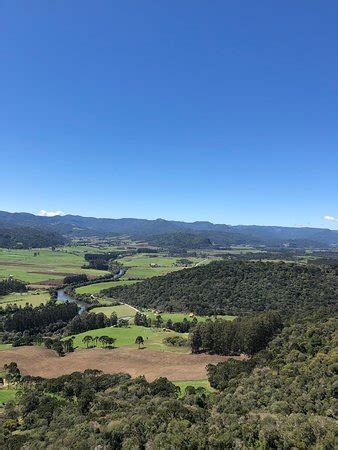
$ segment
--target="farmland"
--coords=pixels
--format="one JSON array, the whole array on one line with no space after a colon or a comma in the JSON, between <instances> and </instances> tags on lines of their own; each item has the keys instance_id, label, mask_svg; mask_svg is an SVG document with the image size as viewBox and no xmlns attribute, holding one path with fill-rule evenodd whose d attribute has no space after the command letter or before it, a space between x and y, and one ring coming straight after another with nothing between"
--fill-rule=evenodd
<instances>
[{"instance_id":1,"label":"farmland","mask_svg":"<svg viewBox=\"0 0 338 450\"><path fill-rule=\"evenodd\" d=\"M206 365L228 360L229 357L215 355L178 353L159 351L155 349L148 349L139 350L135 345L131 347L126 347L111 349L94 348L90 349L78 349L62 358L58 357L55 351L38 346L26 346L0 351L0 367L12 360L16 361L22 373L50 378L59 376L77 371L83 371L89 368L101 370L106 373L112 373L123 372L128 373L133 377L143 375L150 381L160 377L166 377L171 380L188 381L190 385L192 380L203 380L207 379Z\"/></svg>"},{"instance_id":2,"label":"farmland","mask_svg":"<svg viewBox=\"0 0 338 450\"><path fill-rule=\"evenodd\" d=\"M21 293L15 293L9 294L0 298L0 307L4 307L8 305L13 305L15 304L20 307L24 307L27 303L32 305L34 307L39 306L41 303L44 304L51 298L48 292L38 291L33 292Z\"/></svg>"},{"instance_id":3,"label":"farmland","mask_svg":"<svg viewBox=\"0 0 338 450\"><path fill-rule=\"evenodd\" d=\"M64 277L70 274L79 274L84 273L93 277L101 276L106 272L92 269L82 269L81 266L85 264L82 252L73 250L70 246L69 248L61 248L54 251L50 249L20 250L14 250L0 249L0 279L5 278L11 275L15 278L34 285L46 286L60 283Z\"/></svg>"},{"instance_id":4,"label":"farmland","mask_svg":"<svg viewBox=\"0 0 338 450\"><path fill-rule=\"evenodd\" d=\"M186 267L178 265L180 258L174 257L168 257L163 255L155 257L154 256L138 255L126 257L120 259L119 262L129 269L128 270L122 279L145 279L157 276L165 275L171 272L183 269ZM204 264L211 261L205 258L198 258L194 257L192 258L188 258L191 263L188 267L192 267L196 265Z\"/></svg>"}]
</instances>

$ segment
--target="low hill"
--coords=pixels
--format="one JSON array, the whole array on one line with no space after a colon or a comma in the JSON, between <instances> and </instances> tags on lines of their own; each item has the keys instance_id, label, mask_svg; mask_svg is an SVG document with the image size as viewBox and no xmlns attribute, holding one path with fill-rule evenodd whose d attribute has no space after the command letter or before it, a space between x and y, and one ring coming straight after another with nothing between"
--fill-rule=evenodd
<instances>
[{"instance_id":1,"label":"low hill","mask_svg":"<svg viewBox=\"0 0 338 450\"><path fill-rule=\"evenodd\" d=\"M307 265L294 264L234 261L216 262L206 265L171 273L165 276L153 278L141 283L126 287L119 287L103 292L107 295L139 307L150 308L165 311L179 311L194 312L200 314L224 314L239 315L270 310L281 310L285 312L291 312L316 308L320 306L332 304L337 301L337 272L332 268L324 268Z\"/></svg>"},{"instance_id":2,"label":"low hill","mask_svg":"<svg viewBox=\"0 0 338 450\"><path fill-rule=\"evenodd\" d=\"M7 224L0 224L0 247L5 248L32 248L51 247L64 244L66 240L61 234L50 231L32 227L11 226Z\"/></svg>"},{"instance_id":3,"label":"low hill","mask_svg":"<svg viewBox=\"0 0 338 450\"><path fill-rule=\"evenodd\" d=\"M152 245L160 247L169 248L192 249L201 249L208 248L212 247L212 243L210 239L202 234L191 233L183 232L178 232L174 233L169 233L158 235L151 236L147 238L147 242Z\"/></svg>"}]
</instances>

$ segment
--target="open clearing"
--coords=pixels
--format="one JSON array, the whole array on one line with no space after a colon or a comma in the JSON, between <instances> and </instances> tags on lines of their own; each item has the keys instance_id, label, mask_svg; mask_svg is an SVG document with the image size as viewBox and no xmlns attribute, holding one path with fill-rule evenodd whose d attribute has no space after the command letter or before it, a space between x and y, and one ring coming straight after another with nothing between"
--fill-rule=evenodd
<instances>
[{"instance_id":1,"label":"open clearing","mask_svg":"<svg viewBox=\"0 0 338 450\"><path fill-rule=\"evenodd\" d=\"M175 381L174 384L179 387L180 387L182 397L184 395L186 387L191 386L192 386L197 389L197 388L201 387L206 389L206 390L210 392L214 392L215 390L210 385L208 380L191 380L187 381Z\"/></svg>"},{"instance_id":2,"label":"open clearing","mask_svg":"<svg viewBox=\"0 0 338 450\"><path fill-rule=\"evenodd\" d=\"M86 348L86 344L81 341L87 335L94 337L106 336L115 338L117 340L113 345L117 347L130 346L137 347L135 340L137 336L142 336L144 340L144 345L148 350L148 348L165 350L169 352L186 352L188 351L187 347L175 347L163 345L163 340L165 337L178 335L183 337L187 337L187 335L183 333L177 333L173 331L163 331L162 329L158 330L158 329L132 325L128 327L108 327L91 330L75 335L74 343L74 347Z\"/></svg>"},{"instance_id":3,"label":"open clearing","mask_svg":"<svg viewBox=\"0 0 338 450\"><path fill-rule=\"evenodd\" d=\"M90 311L96 313L103 313L108 317L110 317L113 312L115 312L118 318L125 317L134 317L137 311L133 308L128 305L124 305L108 306L104 306L91 309Z\"/></svg>"},{"instance_id":4,"label":"open clearing","mask_svg":"<svg viewBox=\"0 0 338 450\"><path fill-rule=\"evenodd\" d=\"M50 298L49 292L42 292L36 291L38 292L17 293L9 294L5 296L0 297L0 307L4 307L8 305L13 305L15 304L20 307L24 307L28 303L35 307L40 306L41 303L45 304Z\"/></svg>"},{"instance_id":5,"label":"open clearing","mask_svg":"<svg viewBox=\"0 0 338 450\"><path fill-rule=\"evenodd\" d=\"M163 376L173 381L177 380L182 381L202 380L207 378L206 365L212 363L226 361L229 357L213 355L197 354L198 355L166 352L148 349L140 350L136 348L100 349L96 348L87 350L79 349L60 358L54 351L41 347L26 346L0 351L0 367L14 360L24 375L29 374L35 376L50 377L56 377L76 371L83 371L88 368L101 370L106 373L126 372L135 377L143 374L150 381Z\"/></svg>"},{"instance_id":6,"label":"open clearing","mask_svg":"<svg viewBox=\"0 0 338 450\"><path fill-rule=\"evenodd\" d=\"M82 286L75 289L75 290L77 294L90 294L99 293L100 291L114 287L129 285L139 282L139 280L130 280L120 279L122 280L110 281L103 282Z\"/></svg>"},{"instance_id":7,"label":"open clearing","mask_svg":"<svg viewBox=\"0 0 338 450\"><path fill-rule=\"evenodd\" d=\"M11 388L0 388L0 405L1 405L15 398L16 390Z\"/></svg>"}]
</instances>

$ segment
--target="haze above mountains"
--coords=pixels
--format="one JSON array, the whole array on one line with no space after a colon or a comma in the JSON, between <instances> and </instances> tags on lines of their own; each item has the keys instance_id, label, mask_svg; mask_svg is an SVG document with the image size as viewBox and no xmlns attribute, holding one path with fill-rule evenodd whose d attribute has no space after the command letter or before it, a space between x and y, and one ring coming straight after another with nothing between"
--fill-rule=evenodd
<instances>
[{"instance_id":1,"label":"haze above mountains","mask_svg":"<svg viewBox=\"0 0 338 450\"><path fill-rule=\"evenodd\" d=\"M65 236L121 235L126 235L139 238L148 238L161 235L177 233L188 233L203 236L219 244L243 243L249 244L272 243L281 243L285 241L309 241L329 245L338 244L338 230L333 230L321 228L242 225L231 226L224 224L214 224L207 221L191 222L175 221L160 219L153 220L129 218L123 218L119 219L87 217L72 215L45 217L23 212L15 213L0 211L0 224L2 228L17 227L29 227L38 228L59 233Z\"/></svg>"}]
</instances>

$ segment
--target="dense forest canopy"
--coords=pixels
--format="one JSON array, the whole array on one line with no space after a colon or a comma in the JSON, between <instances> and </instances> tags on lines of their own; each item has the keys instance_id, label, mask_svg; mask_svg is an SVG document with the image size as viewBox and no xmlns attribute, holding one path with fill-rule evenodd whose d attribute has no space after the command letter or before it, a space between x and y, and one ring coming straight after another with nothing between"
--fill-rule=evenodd
<instances>
[{"instance_id":1,"label":"dense forest canopy","mask_svg":"<svg viewBox=\"0 0 338 450\"><path fill-rule=\"evenodd\" d=\"M337 300L337 271L333 268L322 268L309 265L263 262L227 261L216 262L206 265L171 273L162 277L156 277L134 285L105 290L104 294L129 303L139 307L160 309L166 311L177 311L194 312L200 314L228 314L239 315L264 311L281 309L285 312L292 312L298 310L306 310L333 303Z\"/></svg>"},{"instance_id":2,"label":"dense forest canopy","mask_svg":"<svg viewBox=\"0 0 338 450\"><path fill-rule=\"evenodd\" d=\"M26 292L27 290L25 283L19 280L17 280L11 277L7 279L1 280L0 283L0 296L6 295L10 293L17 292Z\"/></svg>"}]
</instances>

